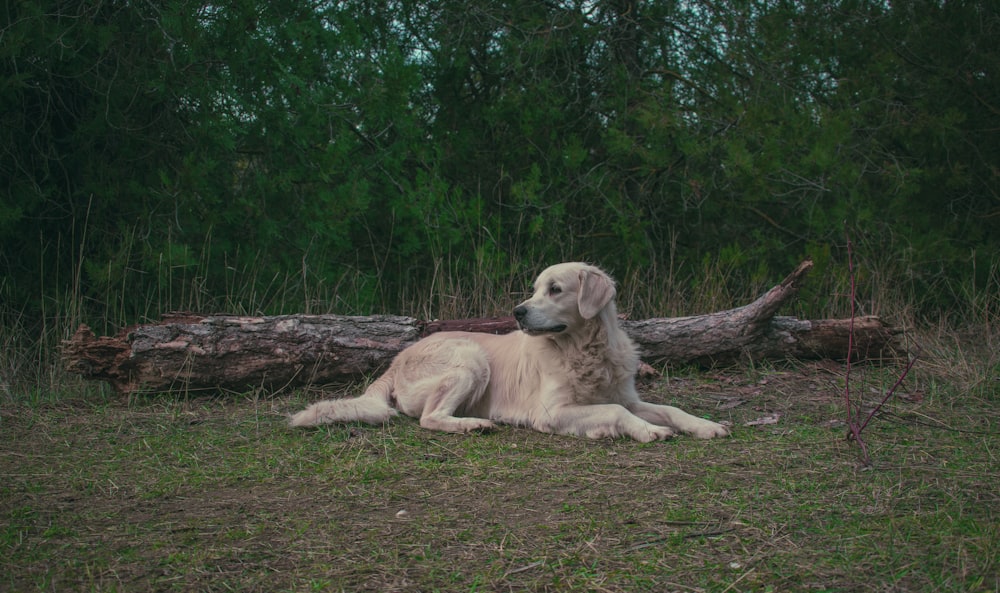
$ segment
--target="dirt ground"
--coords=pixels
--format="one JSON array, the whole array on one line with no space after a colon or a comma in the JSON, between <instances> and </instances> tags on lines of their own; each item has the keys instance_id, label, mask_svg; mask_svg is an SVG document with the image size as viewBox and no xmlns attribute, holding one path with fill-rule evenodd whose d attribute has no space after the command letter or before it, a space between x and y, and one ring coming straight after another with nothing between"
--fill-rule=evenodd
<instances>
[{"instance_id":1,"label":"dirt ground","mask_svg":"<svg viewBox=\"0 0 1000 593\"><path fill-rule=\"evenodd\" d=\"M643 397L732 423L734 436L709 442L680 437L668 442L589 441L503 427L486 434L456 435L427 432L406 418L384 427L340 426L311 430L287 430L284 417L321 394L301 392L270 397L249 395L157 396L126 399L91 395L28 405L5 404L0 411L0 517L4 517L0 590L191 591L473 591L478 590L585 591L995 591L998 586L1000 495L996 458L997 385L960 392L941 387L933 377L909 379L864 433L874 463L864 466L858 445L845 439L844 366L832 362L670 374L642 383ZM856 369L852 389L869 410L894 378L895 369Z\"/></svg>"}]
</instances>

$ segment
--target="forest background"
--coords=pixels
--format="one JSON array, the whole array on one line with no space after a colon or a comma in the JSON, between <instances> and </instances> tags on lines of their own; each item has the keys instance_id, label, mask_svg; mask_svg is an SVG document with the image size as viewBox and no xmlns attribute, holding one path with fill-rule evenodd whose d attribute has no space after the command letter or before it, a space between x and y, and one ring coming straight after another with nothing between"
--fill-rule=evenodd
<instances>
[{"instance_id":1,"label":"forest background","mask_svg":"<svg viewBox=\"0 0 1000 593\"><path fill-rule=\"evenodd\" d=\"M971 325L996 323L1000 286L1000 4L985 1L677 0L342 1L242 0L225 3L37 0L7 2L0 19L0 322L4 388L36 380L53 366L57 343L85 321L104 333L178 309L259 313L398 313L426 317L498 314L510 291L525 290L541 266L570 258L601 264L621 280L626 310L634 316L690 314L736 304L778 280L806 256L816 261L813 279L796 306L804 316L846 312L847 237L854 241L861 310L914 320Z\"/></svg>"}]
</instances>

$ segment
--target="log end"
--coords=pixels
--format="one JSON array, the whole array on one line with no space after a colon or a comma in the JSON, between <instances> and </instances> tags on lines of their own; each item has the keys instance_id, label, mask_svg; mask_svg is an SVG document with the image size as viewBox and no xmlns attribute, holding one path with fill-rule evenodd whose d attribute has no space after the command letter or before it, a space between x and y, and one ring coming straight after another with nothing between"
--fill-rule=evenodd
<instances>
[{"instance_id":1,"label":"log end","mask_svg":"<svg viewBox=\"0 0 1000 593\"><path fill-rule=\"evenodd\" d=\"M61 357L66 372L79 375L86 379L101 380L107 381L119 392L128 391L127 386L130 382L126 363L129 356L130 348L124 336L96 336L88 325L82 323L71 338L62 342Z\"/></svg>"}]
</instances>

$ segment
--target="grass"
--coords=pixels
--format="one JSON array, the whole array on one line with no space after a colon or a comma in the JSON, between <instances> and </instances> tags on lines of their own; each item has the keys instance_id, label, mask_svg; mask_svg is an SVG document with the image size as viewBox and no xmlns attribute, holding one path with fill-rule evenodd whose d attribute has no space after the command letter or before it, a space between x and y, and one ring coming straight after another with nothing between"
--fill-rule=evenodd
<instances>
[{"instance_id":1,"label":"grass","mask_svg":"<svg viewBox=\"0 0 1000 593\"><path fill-rule=\"evenodd\" d=\"M69 377L59 369L57 344L82 321L80 307L57 304L84 300L78 293L54 302L39 327L0 307L0 403L0 591L872 591L1000 591L1000 482L997 468L1000 349L997 319L1000 274L996 265L987 285L956 289L962 320L923 330L921 360L886 409L864 432L874 465L861 465L857 445L844 439L844 367L833 363L766 364L721 371L672 370L640 389L649 401L666 402L736 425L732 438L705 442L684 438L647 445L622 440L593 442L504 427L486 434L462 436L428 432L405 418L384 427L344 426L297 431L285 428L285 415L320 397L316 392L121 397ZM253 267L232 271L231 288L220 302L203 291L198 270L165 270L142 315L153 318L170 309L271 311L356 313L338 295L369 291L362 275L328 288L290 275L249 294L259 273ZM428 319L499 314L516 303L535 270L483 257L471 263L443 257L432 281L392 311ZM705 312L747 302L776 280L735 289L734 268L706 262L700 279L678 277L673 267L623 276L619 308L635 317ZM864 314L892 309L911 327L904 284L894 268L866 265L874 280L859 298ZM897 369L854 368L851 391L872 406L895 379ZM124 317L122 292L105 295L105 323L115 327ZM838 292L829 276L811 282L813 298ZM835 300L809 309L842 317ZM777 424L745 425L773 412L781 415ZM488 286L468 285L468 278L492 278ZM336 388L355 394L357 385Z\"/></svg>"},{"instance_id":2,"label":"grass","mask_svg":"<svg viewBox=\"0 0 1000 593\"><path fill-rule=\"evenodd\" d=\"M1000 478L997 474L999 383L996 377L964 386L919 372L904 385L909 398L896 400L867 430L874 466L865 469L842 424L842 368L821 363L725 371L673 373L642 387L648 400L677 402L698 413L735 423L733 438L703 442L686 438L646 445L621 440L593 442L504 427L488 434L460 436L425 431L408 418L383 427L342 426L300 431L285 429L283 416L317 397L303 391L271 397L153 397L125 400L102 394L3 405L0 501L0 590L146 591L235 590L246 591L1000 591ZM854 369L869 391L892 380L891 369ZM778 424L749 427L743 424L770 412L782 413Z\"/></svg>"}]
</instances>

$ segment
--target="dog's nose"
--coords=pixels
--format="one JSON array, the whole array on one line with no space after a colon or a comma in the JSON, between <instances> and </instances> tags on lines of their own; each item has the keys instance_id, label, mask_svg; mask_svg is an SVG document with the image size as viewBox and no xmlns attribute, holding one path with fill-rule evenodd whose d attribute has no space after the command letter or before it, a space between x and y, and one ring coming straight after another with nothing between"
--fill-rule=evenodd
<instances>
[{"instance_id":1,"label":"dog's nose","mask_svg":"<svg viewBox=\"0 0 1000 593\"><path fill-rule=\"evenodd\" d=\"M528 310L524 305L520 305L515 307L513 311L515 317L518 322L522 321L527 314Z\"/></svg>"}]
</instances>

